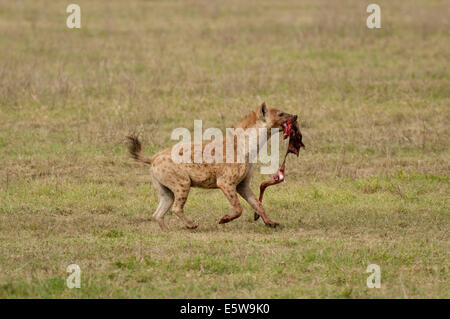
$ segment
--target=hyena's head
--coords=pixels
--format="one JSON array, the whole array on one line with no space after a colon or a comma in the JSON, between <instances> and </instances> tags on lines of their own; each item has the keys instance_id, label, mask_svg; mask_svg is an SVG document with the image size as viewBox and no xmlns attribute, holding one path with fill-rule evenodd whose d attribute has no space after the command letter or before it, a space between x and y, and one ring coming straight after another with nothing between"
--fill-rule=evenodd
<instances>
[{"instance_id":1,"label":"hyena's head","mask_svg":"<svg viewBox=\"0 0 450 319\"><path fill-rule=\"evenodd\" d=\"M269 130L273 128L277 128L282 129L284 123L286 123L289 119L294 118L295 122L297 119L297 115L287 113L274 108L268 108L264 102L256 111L257 116L260 123L259 127L264 127Z\"/></svg>"}]
</instances>

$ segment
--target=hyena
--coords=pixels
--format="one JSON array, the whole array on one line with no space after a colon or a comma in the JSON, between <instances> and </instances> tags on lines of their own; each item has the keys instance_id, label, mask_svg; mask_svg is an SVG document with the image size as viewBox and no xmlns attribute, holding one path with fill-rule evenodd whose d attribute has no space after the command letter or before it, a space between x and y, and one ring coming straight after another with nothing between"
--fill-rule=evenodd
<instances>
[{"instance_id":1,"label":"hyena","mask_svg":"<svg viewBox=\"0 0 450 319\"><path fill-rule=\"evenodd\" d=\"M127 136L129 143L129 150L132 157L136 160L150 165L153 183L158 192L160 202L153 216L163 230L169 230L164 221L164 217L171 207L173 211L185 224L190 229L196 228L198 224L185 215L183 210L191 187L197 187L209 189L220 189L233 207L234 212L223 216L218 223L222 224L229 222L241 216L242 210L237 194L244 198L261 218L267 226L275 227L279 224L271 220L267 215L261 203L250 188L253 164L248 161L248 149L244 162L227 162L224 152L222 161L217 161L210 163L203 161L199 163L194 163L194 143L190 144L192 161L188 163L175 163L172 158L172 147L163 150L150 157L146 157L141 150L141 144L136 135ZM251 128L267 130L265 143L270 137L271 129L276 128L280 129L285 122L292 118L297 119L297 115L286 113L274 108L268 108L265 103L243 118L234 128L246 130ZM236 155L241 144L237 143L237 138L234 134L233 139L234 154ZM215 143L223 143L220 147L226 148L227 137L221 140L215 140ZM202 143L202 149L212 141ZM214 155L214 148L211 154Z\"/></svg>"}]
</instances>

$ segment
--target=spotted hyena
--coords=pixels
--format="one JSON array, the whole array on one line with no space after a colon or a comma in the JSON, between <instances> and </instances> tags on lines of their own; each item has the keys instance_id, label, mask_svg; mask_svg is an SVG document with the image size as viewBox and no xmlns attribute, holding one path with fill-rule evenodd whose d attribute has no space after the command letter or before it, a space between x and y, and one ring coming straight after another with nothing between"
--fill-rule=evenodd
<instances>
[{"instance_id":1,"label":"spotted hyena","mask_svg":"<svg viewBox=\"0 0 450 319\"><path fill-rule=\"evenodd\" d=\"M225 154L223 154L223 160L210 163L203 161L199 163L194 163L194 143L190 144L192 161L179 163L174 163L172 155L172 147L163 150L150 157L143 155L141 151L141 144L136 135L127 136L129 143L129 150L133 158L139 161L150 165L153 182L159 194L160 202L153 216L163 230L169 230L164 221L164 217L171 207L173 211L185 224L189 228L196 228L198 224L185 215L183 210L191 187L197 187L211 189L219 188L234 208L234 212L224 216L219 220L220 224L229 222L241 216L242 210L237 194L243 197L268 226L274 227L279 225L268 217L261 203L249 187L252 174L252 168L253 164L248 161L248 155L243 162L230 162L225 159ZM250 128L267 129L266 142L270 137L271 128L281 128L283 123L293 117L297 120L297 115L293 115L274 108L268 108L265 103L246 116L233 128L246 130ZM215 143L225 149L228 137L202 143L202 150L210 143ZM234 151L236 155L240 146L234 134L232 144ZM211 153L214 155L214 145ZM179 155L183 155L181 150Z\"/></svg>"}]
</instances>

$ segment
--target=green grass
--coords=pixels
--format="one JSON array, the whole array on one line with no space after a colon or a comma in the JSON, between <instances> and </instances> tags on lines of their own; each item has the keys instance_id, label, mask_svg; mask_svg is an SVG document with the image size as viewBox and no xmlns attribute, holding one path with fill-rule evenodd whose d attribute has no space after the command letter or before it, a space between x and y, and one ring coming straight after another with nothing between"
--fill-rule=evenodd
<instances>
[{"instance_id":1,"label":"green grass","mask_svg":"<svg viewBox=\"0 0 450 319\"><path fill-rule=\"evenodd\" d=\"M450 298L449 279L450 180L449 126L450 84L448 51L450 42L445 13L449 8L447 1L381 1L382 30L370 30L365 27L365 4L358 1L230 1L80 1L83 28L72 31L65 26L65 4L52 1L18 2L0 1L0 297L5 298L436 298ZM157 195L151 184L148 168L129 160L123 137L134 130L142 132L145 153L151 154L174 143L169 136L174 127L193 128L194 119L203 119L203 127L229 127L262 102L300 116L306 150L298 158L288 157L285 183L268 189L263 202L270 217L282 225L274 230L252 220L253 213L246 203L242 218L221 226L217 221L232 208L219 191L192 190L185 208L186 214L201 225L195 230L187 230L172 213L166 218L172 232L164 234L150 218L157 205ZM67 266L75 263L81 267L81 289L66 288ZM381 266L381 289L369 289L366 285L368 264ZM268 178L256 172L252 187L256 191L260 182Z\"/></svg>"}]
</instances>

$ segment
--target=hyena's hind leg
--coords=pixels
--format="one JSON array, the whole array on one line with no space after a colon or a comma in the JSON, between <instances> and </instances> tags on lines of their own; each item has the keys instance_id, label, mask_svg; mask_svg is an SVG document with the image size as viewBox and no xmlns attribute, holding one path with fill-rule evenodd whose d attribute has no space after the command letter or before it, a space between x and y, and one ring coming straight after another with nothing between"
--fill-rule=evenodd
<instances>
[{"instance_id":1,"label":"hyena's hind leg","mask_svg":"<svg viewBox=\"0 0 450 319\"><path fill-rule=\"evenodd\" d=\"M189 183L185 183L181 184L175 188L173 188L175 200L174 198L174 204L172 209L175 214L185 223L186 227L190 229L194 229L198 227L198 224L192 220L184 214L184 206L187 200L187 197L189 193L190 187L190 180Z\"/></svg>"},{"instance_id":2,"label":"hyena's hind leg","mask_svg":"<svg viewBox=\"0 0 450 319\"><path fill-rule=\"evenodd\" d=\"M197 228L198 224L193 221L184 214L184 207L190 190L191 184L190 177L174 170L170 172L171 178L167 178L167 175L160 177L164 179L164 184L170 189L174 196L174 203L172 207L172 211L184 222L187 228L192 229Z\"/></svg>"},{"instance_id":3,"label":"hyena's hind leg","mask_svg":"<svg viewBox=\"0 0 450 319\"><path fill-rule=\"evenodd\" d=\"M174 201L174 195L172 191L168 188L163 185L155 178L153 178L154 185L158 192L160 202L156 210L153 215L153 220L157 221L162 230L168 231L169 229L164 221L164 217L171 207Z\"/></svg>"}]
</instances>

